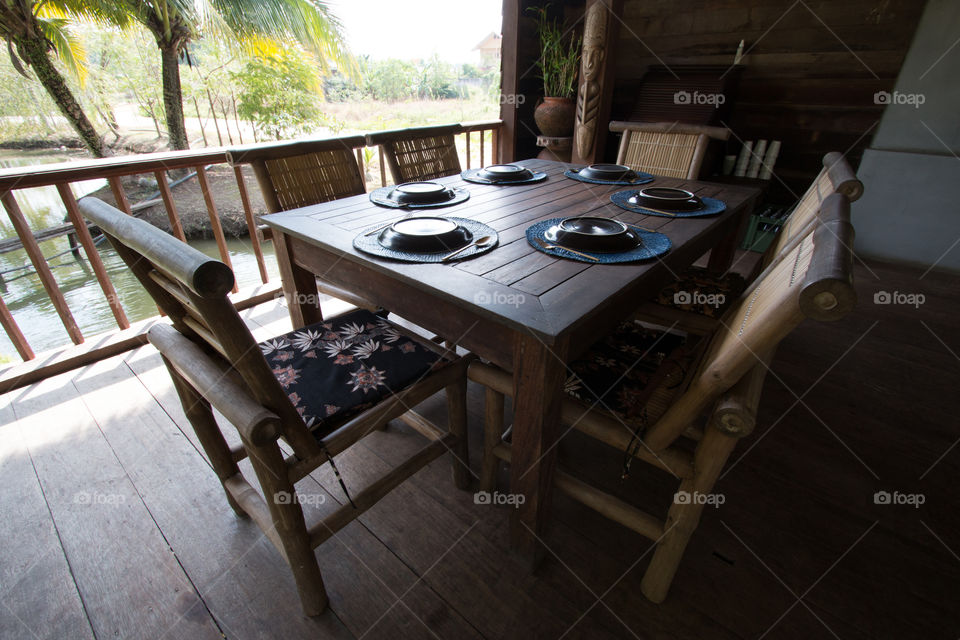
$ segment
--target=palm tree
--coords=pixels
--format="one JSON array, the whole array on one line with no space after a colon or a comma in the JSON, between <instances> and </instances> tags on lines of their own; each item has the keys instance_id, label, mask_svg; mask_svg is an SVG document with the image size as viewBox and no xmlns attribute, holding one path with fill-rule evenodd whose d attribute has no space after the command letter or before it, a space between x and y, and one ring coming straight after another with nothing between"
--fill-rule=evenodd
<instances>
[{"instance_id":1,"label":"palm tree","mask_svg":"<svg viewBox=\"0 0 960 640\"><path fill-rule=\"evenodd\" d=\"M161 53L161 77L170 148L186 150L189 146L185 130L179 69L179 61L191 41L201 35L224 38L229 42L242 42L252 48L270 41L295 39L315 53L325 72L331 60L352 73L356 65L346 49L338 20L332 14L323 0L123 0L122 4L131 17L145 26L154 36Z\"/></svg>"},{"instance_id":2,"label":"palm tree","mask_svg":"<svg viewBox=\"0 0 960 640\"><path fill-rule=\"evenodd\" d=\"M52 50L77 77L82 77L82 55L67 28L68 19L92 19L102 22L123 25L128 18L116 8L115 3L105 0L1 0L0 5L0 36L5 40L11 61L16 70L27 78L32 79L24 66L29 66L90 152L96 157L104 156L102 139L89 120L61 74L55 66L49 55Z\"/></svg>"}]
</instances>

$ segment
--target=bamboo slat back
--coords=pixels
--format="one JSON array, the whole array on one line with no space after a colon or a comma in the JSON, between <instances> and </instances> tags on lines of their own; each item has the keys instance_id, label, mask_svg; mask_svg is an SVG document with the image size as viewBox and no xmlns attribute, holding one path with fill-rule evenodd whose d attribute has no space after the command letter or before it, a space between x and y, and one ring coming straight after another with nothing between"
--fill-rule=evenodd
<instances>
[{"instance_id":1,"label":"bamboo slat back","mask_svg":"<svg viewBox=\"0 0 960 640\"><path fill-rule=\"evenodd\" d=\"M257 343L227 296L234 283L233 272L221 262L207 256L142 220L127 215L100 200L88 197L80 201L79 206L83 215L99 227L124 261L158 305L171 319L175 328L201 346L208 353L217 352L225 369L233 369L240 375L253 399L281 417L283 436L301 458L318 454L318 446L267 364Z\"/></svg>"},{"instance_id":2,"label":"bamboo slat back","mask_svg":"<svg viewBox=\"0 0 960 640\"><path fill-rule=\"evenodd\" d=\"M823 159L823 168L781 228L776 239L765 254L762 264L765 266L792 249L798 238L804 234L814 222L824 200L832 194L838 192L842 193L852 202L858 199L863 193L863 186L842 154L832 152L825 155Z\"/></svg>"},{"instance_id":3,"label":"bamboo slat back","mask_svg":"<svg viewBox=\"0 0 960 640\"><path fill-rule=\"evenodd\" d=\"M714 138L724 140L729 137L729 130L723 128L664 123L611 122L610 131L623 131L617 162L638 171L648 172L658 176L693 179L698 176L709 139Z\"/></svg>"},{"instance_id":4,"label":"bamboo slat back","mask_svg":"<svg viewBox=\"0 0 960 640\"><path fill-rule=\"evenodd\" d=\"M667 446L717 397L732 386L757 363L762 354L768 353L805 318L827 321L841 318L852 310L857 298L853 288L852 261L853 228L849 220L849 200L839 192L824 200L818 222L784 258L772 265L725 315L715 331L688 389L651 429L644 441L655 451Z\"/></svg>"},{"instance_id":5,"label":"bamboo slat back","mask_svg":"<svg viewBox=\"0 0 960 640\"><path fill-rule=\"evenodd\" d=\"M227 152L227 159L234 166L244 163L251 163L269 212L274 213L365 193L365 182L358 166L354 150L365 145L363 136L351 137L290 142L244 149L235 149Z\"/></svg>"},{"instance_id":6,"label":"bamboo slat back","mask_svg":"<svg viewBox=\"0 0 960 640\"><path fill-rule=\"evenodd\" d=\"M380 132L366 135L367 146L380 145L391 171L392 178L396 184L422 180L429 180L461 173L461 167L455 144L454 135L462 132L463 127L458 124Z\"/></svg>"}]
</instances>

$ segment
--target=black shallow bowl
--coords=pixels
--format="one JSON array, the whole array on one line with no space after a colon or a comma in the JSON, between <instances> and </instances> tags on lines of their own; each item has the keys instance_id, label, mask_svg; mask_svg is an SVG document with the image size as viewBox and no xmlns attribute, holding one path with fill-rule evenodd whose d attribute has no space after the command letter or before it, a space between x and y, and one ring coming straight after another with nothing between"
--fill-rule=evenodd
<instances>
[{"instance_id":1,"label":"black shallow bowl","mask_svg":"<svg viewBox=\"0 0 960 640\"><path fill-rule=\"evenodd\" d=\"M595 180L608 180L612 181L627 180L633 180L637 178L637 173L625 165L607 164L593 164L581 169L578 174L583 177Z\"/></svg>"},{"instance_id":2,"label":"black shallow bowl","mask_svg":"<svg viewBox=\"0 0 960 640\"><path fill-rule=\"evenodd\" d=\"M640 238L637 233L621 222L603 217L584 216L567 218L545 232L546 239L571 248L597 252L620 252L632 250L640 244Z\"/></svg>"},{"instance_id":3,"label":"black shallow bowl","mask_svg":"<svg viewBox=\"0 0 960 640\"><path fill-rule=\"evenodd\" d=\"M519 165L509 164L500 164L485 167L477 173L477 177L494 182L509 182L526 180L532 178L534 174L532 171Z\"/></svg>"},{"instance_id":4,"label":"black shallow bowl","mask_svg":"<svg viewBox=\"0 0 960 640\"><path fill-rule=\"evenodd\" d=\"M665 187L648 187L639 191L627 201L631 204L641 207L645 206L670 211L692 211L702 208L702 203L699 197L688 191L682 189Z\"/></svg>"},{"instance_id":5,"label":"black shallow bowl","mask_svg":"<svg viewBox=\"0 0 960 640\"><path fill-rule=\"evenodd\" d=\"M401 204L433 204L447 201L455 197L455 192L441 184L434 182L411 182L398 185L389 193L388 198Z\"/></svg>"},{"instance_id":6,"label":"black shallow bowl","mask_svg":"<svg viewBox=\"0 0 960 640\"><path fill-rule=\"evenodd\" d=\"M417 253L449 252L467 244L474 238L470 231L450 220L439 217L424 216L404 219L395 223L383 231L378 238L380 245L398 251Z\"/></svg>"}]
</instances>

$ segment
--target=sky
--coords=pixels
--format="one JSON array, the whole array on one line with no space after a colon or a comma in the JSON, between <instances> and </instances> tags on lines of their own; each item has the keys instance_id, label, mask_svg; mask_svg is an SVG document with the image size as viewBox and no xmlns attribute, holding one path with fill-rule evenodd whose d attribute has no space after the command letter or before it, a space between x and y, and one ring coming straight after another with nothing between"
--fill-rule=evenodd
<instances>
[{"instance_id":1,"label":"sky","mask_svg":"<svg viewBox=\"0 0 960 640\"><path fill-rule=\"evenodd\" d=\"M445 61L454 63L479 62L479 52L471 50L491 32L500 33L502 0L329 0L328 5L333 13L341 20L349 44L354 55L368 55L377 59L391 58L409 59L426 58L436 53Z\"/></svg>"}]
</instances>

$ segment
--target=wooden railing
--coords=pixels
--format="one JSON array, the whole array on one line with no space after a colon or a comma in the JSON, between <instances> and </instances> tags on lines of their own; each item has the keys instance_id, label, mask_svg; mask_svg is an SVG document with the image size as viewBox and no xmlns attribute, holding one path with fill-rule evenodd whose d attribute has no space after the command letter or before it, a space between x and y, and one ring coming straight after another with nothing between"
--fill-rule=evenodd
<instances>
[{"instance_id":1,"label":"wooden railing","mask_svg":"<svg viewBox=\"0 0 960 640\"><path fill-rule=\"evenodd\" d=\"M38 165L0 170L0 198L26 254L73 345L83 345L85 339L39 245L39 240L63 233L74 234L90 265L114 318L117 334L132 333L121 339L112 335L97 342L108 347L87 347L81 350L84 357L71 359L69 354L43 359L52 364L49 375L107 357L144 343L143 325L133 329L101 259L88 226L81 217L71 183L95 179L107 179L119 208L133 216L133 209L121 182L121 177L150 173L156 180L160 196L174 236L186 243L184 231L167 175L170 170L195 171L221 260L232 267L224 233L206 173L210 165L226 164L226 147L198 151L168 152L46 165ZM15 195L21 189L55 186L70 221L61 228L35 231L31 229ZM465 168L487 164L486 147L490 149L489 160L496 162L501 120L463 124L466 154L461 163ZM242 167L233 168L252 248L263 285L269 284L269 278ZM0 324L24 361L34 360L35 353L0 295ZM279 290L278 286L256 288L251 296L236 300L237 308L246 308L274 297ZM0 372L0 393L44 377L40 371L12 383ZM380 151L381 184L388 184ZM357 157L363 171L363 151L358 149ZM471 137L478 138L478 148L472 142ZM472 152L479 149L479 158Z\"/></svg>"},{"instance_id":2,"label":"wooden railing","mask_svg":"<svg viewBox=\"0 0 960 640\"><path fill-rule=\"evenodd\" d=\"M461 157L461 166L465 169L469 169L473 166L483 167L498 162L499 137L502 124L501 120L462 123L463 133L455 136L459 148L464 148L465 152ZM368 189L372 186L384 186L391 183L388 176L387 167L382 147L378 147L378 154L380 181L379 185L368 185ZM357 157L362 174L364 169L362 151L358 149ZM479 149L479 158L475 157L471 150ZM472 141L476 137L478 146L472 146ZM487 145L490 149L489 159L485 151ZM463 140L463 145L459 144Z\"/></svg>"}]
</instances>

